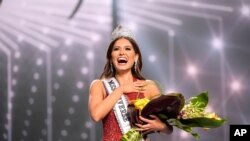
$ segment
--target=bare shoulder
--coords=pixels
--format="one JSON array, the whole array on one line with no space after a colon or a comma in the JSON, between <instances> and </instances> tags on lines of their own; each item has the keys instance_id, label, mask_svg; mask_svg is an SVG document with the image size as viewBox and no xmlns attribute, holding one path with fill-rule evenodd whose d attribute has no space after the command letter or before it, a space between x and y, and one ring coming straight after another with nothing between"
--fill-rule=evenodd
<instances>
[{"instance_id":1,"label":"bare shoulder","mask_svg":"<svg viewBox=\"0 0 250 141\"><path fill-rule=\"evenodd\" d=\"M151 80L146 80L148 86L151 87L157 87L157 83L155 81Z\"/></svg>"},{"instance_id":2,"label":"bare shoulder","mask_svg":"<svg viewBox=\"0 0 250 141\"><path fill-rule=\"evenodd\" d=\"M91 92L93 90L103 90L104 86L103 88L103 84L102 80L98 79L94 80L93 80L90 85L90 88Z\"/></svg>"},{"instance_id":3,"label":"bare shoulder","mask_svg":"<svg viewBox=\"0 0 250 141\"><path fill-rule=\"evenodd\" d=\"M146 80L147 84L147 97L151 99L152 98L156 96L161 94L161 92L160 88L157 83L156 81L150 80Z\"/></svg>"},{"instance_id":4,"label":"bare shoulder","mask_svg":"<svg viewBox=\"0 0 250 141\"><path fill-rule=\"evenodd\" d=\"M104 86L102 80L98 79L94 80L93 80L90 85L90 94L96 94L94 95L101 94L104 98L104 95L106 95Z\"/></svg>"},{"instance_id":5,"label":"bare shoulder","mask_svg":"<svg viewBox=\"0 0 250 141\"><path fill-rule=\"evenodd\" d=\"M102 80L98 79L96 79L92 81L90 85L90 88L102 85Z\"/></svg>"}]
</instances>

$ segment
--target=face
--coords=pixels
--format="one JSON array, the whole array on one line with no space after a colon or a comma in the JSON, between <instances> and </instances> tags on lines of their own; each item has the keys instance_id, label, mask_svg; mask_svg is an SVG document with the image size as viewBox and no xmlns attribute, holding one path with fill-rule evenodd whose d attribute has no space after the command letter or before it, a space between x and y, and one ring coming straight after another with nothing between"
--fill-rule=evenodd
<instances>
[{"instance_id":1,"label":"face","mask_svg":"<svg viewBox=\"0 0 250 141\"><path fill-rule=\"evenodd\" d=\"M113 49L111 55L112 62L117 72L118 71L126 71L131 70L131 69L133 65L138 59L138 54L136 54L134 49L132 45L129 40L125 39L126 38L121 38L116 41L113 47Z\"/></svg>"}]
</instances>

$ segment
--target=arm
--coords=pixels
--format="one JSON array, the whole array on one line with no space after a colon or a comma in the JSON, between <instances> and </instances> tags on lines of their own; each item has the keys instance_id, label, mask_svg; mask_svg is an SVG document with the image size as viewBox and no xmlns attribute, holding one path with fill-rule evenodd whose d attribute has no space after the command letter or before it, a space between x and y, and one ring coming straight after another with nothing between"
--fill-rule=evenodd
<instances>
[{"instance_id":1,"label":"arm","mask_svg":"<svg viewBox=\"0 0 250 141\"><path fill-rule=\"evenodd\" d=\"M104 85L103 84L101 80L94 80L91 85L90 88L89 103L89 107L90 115L93 120L93 121L97 122L103 119L112 109L121 96L121 95L126 93L133 92L140 90L140 87L144 85L145 85L145 83L141 81L134 82L120 86L113 91L112 93L107 96Z\"/></svg>"},{"instance_id":2,"label":"arm","mask_svg":"<svg viewBox=\"0 0 250 141\"><path fill-rule=\"evenodd\" d=\"M97 122L101 120L108 114L122 94L120 87L116 89L109 95L105 98L106 94L106 92L103 84L101 80L94 80L91 85L90 88L89 103L89 107L90 115L93 120L93 121Z\"/></svg>"},{"instance_id":3,"label":"arm","mask_svg":"<svg viewBox=\"0 0 250 141\"><path fill-rule=\"evenodd\" d=\"M139 124L136 125L141 129L138 129L143 131L146 130L156 131L168 134L171 134L173 131L173 127L167 123L162 122L157 116L153 115L151 115L151 118L153 119L147 119L140 116L140 119L148 124L143 125ZM146 88L146 92L145 96L150 99L151 99L160 95L161 93L160 89L159 88L154 81L150 80L147 80L147 84L148 84Z\"/></svg>"}]
</instances>

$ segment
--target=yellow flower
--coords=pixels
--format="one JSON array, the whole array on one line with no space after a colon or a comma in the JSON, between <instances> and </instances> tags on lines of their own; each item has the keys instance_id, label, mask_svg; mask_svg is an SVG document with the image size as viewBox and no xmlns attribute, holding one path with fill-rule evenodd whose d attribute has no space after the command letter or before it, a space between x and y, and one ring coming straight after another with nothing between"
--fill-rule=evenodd
<instances>
[{"instance_id":1,"label":"yellow flower","mask_svg":"<svg viewBox=\"0 0 250 141\"><path fill-rule=\"evenodd\" d=\"M146 98L142 98L144 99L138 99L133 102L136 109L138 109L140 112L145 106L146 105L147 105L150 100Z\"/></svg>"}]
</instances>

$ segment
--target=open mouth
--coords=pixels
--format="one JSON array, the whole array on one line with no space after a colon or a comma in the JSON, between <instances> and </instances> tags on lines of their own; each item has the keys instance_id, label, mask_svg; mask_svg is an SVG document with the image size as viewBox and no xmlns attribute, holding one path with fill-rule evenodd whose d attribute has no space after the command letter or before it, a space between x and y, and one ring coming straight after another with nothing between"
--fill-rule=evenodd
<instances>
[{"instance_id":1,"label":"open mouth","mask_svg":"<svg viewBox=\"0 0 250 141\"><path fill-rule=\"evenodd\" d=\"M119 58L118 59L118 63L127 63L128 62L126 58L121 57Z\"/></svg>"}]
</instances>

